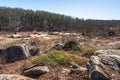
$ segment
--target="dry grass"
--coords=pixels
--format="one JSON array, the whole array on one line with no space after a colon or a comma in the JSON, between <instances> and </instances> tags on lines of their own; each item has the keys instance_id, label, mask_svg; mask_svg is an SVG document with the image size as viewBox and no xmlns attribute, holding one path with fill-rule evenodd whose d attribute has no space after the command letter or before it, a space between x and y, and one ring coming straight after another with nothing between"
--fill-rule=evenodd
<instances>
[{"instance_id":1,"label":"dry grass","mask_svg":"<svg viewBox=\"0 0 120 80\"><path fill-rule=\"evenodd\" d=\"M19 39L15 39L7 38L3 38L5 39L0 41L0 46L5 47L12 45L20 44L24 43L24 41Z\"/></svg>"},{"instance_id":2,"label":"dry grass","mask_svg":"<svg viewBox=\"0 0 120 80\"><path fill-rule=\"evenodd\" d=\"M89 58L94 54L95 50L94 48L88 48L82 47L81 50L81 55L85 57Z\"/></svg>"},{"instance_id":3,"label":"dry grass","mask_svg":"<svg viewBox=\"0 0 120 80\"><path fill-rule=\"evenodd\" d=\"M73 52L75 53L70 52L72 54L69 54L69 52L66 52L64 53L71 58L65 57L67 56L63 57L62 56L64 56L63 52L62 53L63 55L61 55L61 51L60 50L60 55L58 55L59 58L56 57L57 59L57 62L61 64L59 65L67 64L68 67L70 65L67 63L62 63L63 61L67 62L67 60L70 64L71 61L75 62L80 65L84 66L88 60L89 58L87 57L91 56L94 50L94 46L96 49L97 46L97 44L99 44L103 46L104 46L108 43L113 41L111 38L107 39L101 38L102 39L90 38L83 37L81 38L80 36L79 41L80 42L86 42L87 44L86 46L86 44L84 45L88 48L85 48L81 51ZM51 36L43 37L45 36L34 38L29 39L31 40L24 40L12 38L4 37L4 38L0 40L0 46L5 46L15 44L20 44L24 42L29 44L31 46L30 44L34 44L32 45L37 46L41 49L39 50L45 51L45 49L49 48L54 45L55 42L59 40L60 40L60 36L50 35ZM68 73L64 73L62 72L63 70L58 68L58 67L55 68L51 67L50 72L46 74L39 77L38 80L45 80L49 79L54 80L59 80L57 79L62 80L88 80L88 76L87 72L82 72L75 74L69 75ZM13 63L6 64L5 63L3 68L1 68L1 73L6 74L4 73L13 74L20 74L23 69L27 66L31 65L32 60L36 59L39 56L33 56L35 57L31 57L25 60L21 60ZM46 55L42 56L39 57L44 57L48 59L48 58L51 59L52 56L52 58L57 55L50 55L46 57L45 57ZM22 32L18 34L20 34L29 35L33 33L31 32L26 32L28 33ZM65 40L63 39L64 44L68 39L68 37L64 36ZM45 60L45 61L49 61L45 63L49 63L50 60ZM116 41L118 40L114 40L114 43ZM55 58L51 60L55 60L56 60ZM52 62L55 64L55 62L53 61ZM97 48L97 49L101 49L99 48ZM61 56L62 57L62 61L61 58ZM41 61L43 62L42 59ZM70 37L69 39L71 39ZM53 54L52 52L51 54ZM81 55L78 55L79 54Z\"/></svg>"}]
</instances>

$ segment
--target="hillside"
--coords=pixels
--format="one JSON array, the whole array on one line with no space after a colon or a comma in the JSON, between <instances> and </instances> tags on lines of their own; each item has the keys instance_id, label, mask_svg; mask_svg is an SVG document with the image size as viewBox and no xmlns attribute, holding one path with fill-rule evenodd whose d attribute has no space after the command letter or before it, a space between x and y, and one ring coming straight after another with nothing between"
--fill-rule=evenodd
<instances>
[{"instance_id":1,"label":"hillside","mask_svg":"<svg viewBox=\"0 0 120 80\"><path fill-rule=\"evenodd\" d=\"M14 32L14 33L22 31L41 31L58 32L78 32L83 34L84 35L95 35L99 36L104 35L102 36L106 35L107 32L112 31L119 33L120 27L120 20L97 20L87 19L87 20L76 18L69 16L59 14L51 13L50 12L37 10L37 11L30 10L26 10L19 8L12 8L4 7L0 7L0 29L1 31Z\"/></svg>"}]
</instances>

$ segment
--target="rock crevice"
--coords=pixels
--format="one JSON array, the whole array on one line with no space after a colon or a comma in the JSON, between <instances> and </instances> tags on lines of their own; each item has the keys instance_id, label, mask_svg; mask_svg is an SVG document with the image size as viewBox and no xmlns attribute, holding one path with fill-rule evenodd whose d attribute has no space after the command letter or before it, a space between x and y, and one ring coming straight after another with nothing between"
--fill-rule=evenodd
<instances>
[{"instance_id":1,"label":"rock crevice","mask_svg":"<svg viewBox=\"0 0 120 80\"><path fill-rule=\"evenodd\" d=\"M88 70L89 74L89 79L92 80L119 80L120 78L120 72L119 74L120 68L120 50L114 50L111 49L107 50L99 50L94 53L94 55L92 55L89 61L86 66Z\"/></svg>"}]
</instances>

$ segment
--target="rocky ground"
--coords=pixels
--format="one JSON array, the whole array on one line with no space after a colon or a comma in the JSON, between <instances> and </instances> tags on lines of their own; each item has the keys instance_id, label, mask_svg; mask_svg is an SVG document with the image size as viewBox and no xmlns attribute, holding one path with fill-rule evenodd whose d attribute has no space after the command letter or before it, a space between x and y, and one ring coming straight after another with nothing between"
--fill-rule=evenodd
<instances>
[{"instance_id":1,"label":"rocky ground","mask_svg":"<svg viewBox=\"0 0 120 80\"><path fill-rule=\"evenodd\" d=\"M119 36L109 37L104 38L102 37L96 37L92 38L80 35L80 34L61 34L56 33L50 34L52 33L38 32L21 32L14 35L10 33L2 34L1 32L0 39L0 46L2 50L4 47L6 52L6 49L13 45L24 44L28 47L28 50L37 49L35 48L39 49L39 52L33 56L31 56L21 60L17 60L9 63L2 63L2 65L0 65L0 73L3 74L15 74L22 75L24 69L29 66L33 65L32 62L35 59L39 56L46 55L47 52L53 48L56 44L60 43L61 45L65 45L69 40L73 40L77 42L80 45L77 47L83 47L88 49L88 48L92 49L91 48L96 50L115 49L115 50L120 48ZM80 66L80 70L76 70L71 73L71 65L67 67L60 67L62 66L52 67L48 66L49 70L48 72L45 72L45 74L42 74L37 77L33 78L39 80L88 80L89 78L89 74L87 70L86 69L86 63L79 65ZM69 53L78 58L82 59L84 58L89 60L89 59L91 55L82 55L82 53L83 52L68 51L67 52L65 47L65 52ZM15 80L19 80L21 79L17 79ZM88 53L90 53L89 50ZM85 52L84 50L83 53ZM81 53L81 54L77 54L80 53ZM30 52L32 52L31 50ZM1 56L1 52L0 54ZM76 54L73 54L74 53Z\"/></svg>"}]
</instances>

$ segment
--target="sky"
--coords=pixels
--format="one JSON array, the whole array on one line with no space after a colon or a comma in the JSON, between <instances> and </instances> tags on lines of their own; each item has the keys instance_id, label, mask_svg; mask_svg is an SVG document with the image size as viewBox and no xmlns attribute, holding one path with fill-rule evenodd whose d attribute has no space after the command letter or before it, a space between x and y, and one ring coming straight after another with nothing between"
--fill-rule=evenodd
<instances>
[{"instance_id":1,"label":"sky","mask_svg":"<svg viewBox=\"0 0 120 80\"><path fill-rule=\"evenodd\" d=\"M14 7L26 9L38 10L42 10L46 11L51 12L62 14L75 17L87 19L94 19L111 20L120 20L120 0L0 0L0 6L12 7L13 9Z\"/></svg>"}]
</instances>

